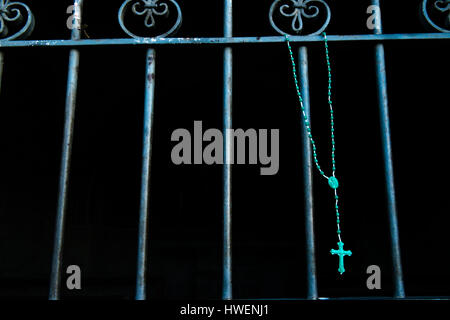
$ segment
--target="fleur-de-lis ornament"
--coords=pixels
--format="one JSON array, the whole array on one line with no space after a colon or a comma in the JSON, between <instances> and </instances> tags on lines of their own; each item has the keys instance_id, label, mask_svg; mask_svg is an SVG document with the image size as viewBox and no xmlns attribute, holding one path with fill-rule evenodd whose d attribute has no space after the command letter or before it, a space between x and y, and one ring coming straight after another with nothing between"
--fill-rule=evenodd
<instances>
[{"instance_id":1,"label":"fleur-de-lis ornament","mask_svg":"<svg viewBox=\"0 0 450 320\"><path fill-rule=\"evenodd\" d=\"M167 15L169 11L169 6L165 3L158 3L158 0L143 0L143 3L136 2L132 7L132 11L137 15L146 15L145 20L145 26L149 28L153 27L155 24L155 20L154 15L162 16Z\"/></svg>"},{"instance_id":2,"label":"fleur-de-lis ornament","mask_svg":"<svg viewBox=\"0 0 450 320\"><path fill-rule=\"evenodd\" d=\"M426 23L428 24L438 31L447 33L450 32L450 0L423 0L422 5L422 14L425 19ZM444 14L447 13L444 23L442 20L438 21L432 21L435 20L441 19L438 16Z\"/></svg>"},{"instance_id":3,"label":"fleur-de-lis ornament","mask_svg":"<svg viewBox=\"0 0 450 320\"><path fill-rule=\"evenodd\" d=\"M284 17L291 19L291 28L294 33L299 34L304 30L304 19L310 19L318 17L321 11L320 7L324 8L326 12L326 20L319 30L311 34L319 34L325 30L329 23L331 15L330 9L328 5L325 1L321 0L275 0L270 9L269 17L272 27L281 34L285 35L289 33L282 30L274 23L274 16L275 12L279 12Z\"/></svg>"},{"instance_id":4,"label":"fleur-de-lis ornament","mask_svg":"<svg viewBox=\"0 0 450 320\"><path fill-rule=\"evenodd\" d=\"M302 15L306 18L314 18L319 14L319 10L317 6L308 6L307 1L301 0L292 0L292 5L294 10L292 12L288 12L289 9L292 9L290 5L286 4L281 6L280 9L281 14L286 17L293 17L292 22L292 29L298 34L303 28L303 22ZM309 14L308 11L313 11Z\"/></svg>"},{"instance_id":5,"label":"fleur-de-lis ornament","mask_svg":"<svg viewBox=\"0 0 450 320\"><path fill-rule=\"evenodd\" d=\"M441 11L441 12L450 11L450 0L437 0L434 5L437 9Z\"/></svg>"},{"instance_id":6,"label":"fleur-de-lis ornament","mask_svg":"<svg viewBox=\"0 0 450 320\"><path fill-rule=\"evenodd\" d=\"M169 16L169 4L176 9L177 19L174 25L165 33L158 35L158 37L165 37L177 31L181 24L182 20L182 15L181 10L177 2L174 0L126 0L122 5L119 11L119 22L122 29L130 36L136 38L141 38L141 37L131 32L125 25L125 16L130 8L133 14L139 16L145 16L144 21L145 27L152 28L156 26L156 21L155 16Z\"/></svg>"},{"instance_id":7,"label":"fleur-de-lis ornament","mask_svg":"<svg viewBox=\"0 0 450 320\"><path fill-rule=\"evenodd\" d=\"M447 19L446 22L446 26L449 27L450 27L450 0L439 0L434 3L435 8L440 11L444 13L447 11L448 11Z\"/></svg>"},{"instance_id":8,"label":"fleur-de-lis ornament","mask_svg":"<svg viewBox=\"0 0 450 320\"><path fill-rule=\"evenodd\" d=\"M8 0L0 0L0 39L7 40L20 39L25 38L30 35L34 28L34 18L29 7L22 3L16 2L11 2ZM7 25L8 23L15 24L19 24L24 23L21 29L13 34L8 36L9 30ZM27 13L26 21L23 23L24 19L22 11L18 8L22 7Z\"/></svg>"}]
</instances>

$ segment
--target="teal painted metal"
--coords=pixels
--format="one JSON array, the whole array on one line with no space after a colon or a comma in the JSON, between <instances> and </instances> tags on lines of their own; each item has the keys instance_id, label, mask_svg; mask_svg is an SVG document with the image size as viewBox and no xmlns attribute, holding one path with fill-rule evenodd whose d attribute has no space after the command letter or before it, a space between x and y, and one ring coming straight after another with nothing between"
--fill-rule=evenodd
<instances>
[{"instance_id":1,"label":"teal painted metal","mask_svg":"<svg viewBox=\"0 0 450 320\"><path fill-rule=\"evenodd\" d=\"M313 174L312 176L313 164L312 149L308 132L309 128L303 118L310 119L310 105L308 64L308 48L303 45L298 49L300 89L300 94L299 98L304 109L304 114L300 113L302 145L304 198L305 234L306 268L307 290L307 298L311 300L318 299L315 252L314 216L313 215L314 210L313 201ZM279 33L285 36L285 40L292 37L292 32L299 34L304 31L304 26L303 19L310 19L317 18L321 12L318 5L321 5L326 17L325 21L317 30L306 36L309 37L321 34L327 27L331 18L331 9L325 1L295 0L288 2L277 0L272 3L269 13L269 19L272 27ZM274 20L274 16L277 11L283 18L291 19L291 31L285 31L278 27ZM293 59L291 48L288 41L288 46L291 57ZM294 60L292 61L294 74L296 73Z\"/></svg>"},{"instance_id":2,"label":"teal painted metal","mask_svg":"<svg viewBox=\"0 0 450 320\"><path fill-rule=\"evenodd\" d=\"M312 172L313 168L312 153L311 146L304 122L300 113L300 118L301 126L303 169L303 184L305 207L305 237L306 259L307 298L313 300L318 299L317 280L316 270L315 247L314 219L313 192L313 177ZM306 115L310 120L310 106L309 83L309 69L307 48L303 46L299 48L298 56L299 58L299 76L304 109Z\"/></svg>"},{"instance_id":3,"label":"teal painted metal","mask_svg":"<svg viewBox=\"0 0 450 320\"><path fill-rule=\"evenodd\" d=\"M60 171L59 190L57 212L54 240L54 244L52 262L52 267L50 279L50 287L49 300L57 300L60 298L61 276L61 272L63 256L63 249L65 226L67 206L67 201L70 173L70 165L75 117L76 101L78 81L78 75L80 54L78 49L71 49L70 53L66 100L64 132L62 150L62 154ZM74 4L75 12L81 19L83 0L75 0ZM74 28L71 36L74 41L81 38L80 29Z\"/></svg>"},{"instance_id":4,"label":"teal painted metal","mask_svg":"<svg viewBox=\"0 0 450 320\"><path fill-rule=\"evenodd\" d=\"M375 65L378 88L378 97L380 117L381 138L382 142L384 163L388 213L391 241L391 255L393 267L394 297L399 298L404 298L405 294L403 280L403 275L400 250L400 243L398 226L394 178L390 126L388 105L387 86L386 69L384 51L384 45L379 43L375 45ZM375 34L382 34L382 20L380 15L378 28L373 29ZM379 0L372 0L372 4L376 6L380 6Z\"/></svg>"},{"instance_id":5,"label":"teal painted metal","mask_svg":"<svg viewBox=\"0 0 450 320\"><path fill-rule=\"evenodd\" d=\"M232 251L231 228L232 198L232 167L229 160L224 162L223 169L223 274L222 297L225 301L232 299ZM233 83L232 56L232 50L229 46L224 49L223 92L223 127L224 133L228 129L232 129L232 87ZM228 38L232 38L232 27L233 23L232 14L232 0L224 0L224 35ZM233 155L232 148L232 142L229 135L225 133L224 137L224 159L228 159Z\"/></svg>"},{"instance_id":6,"label":"teal painted metal","mask_svg":"<svg viewBox=\"0 0 450 320\"><path fill-rule=\"evenodd\" d=\"M122 5L119 10L119 23L121 27L130 37L135 38L142 38L135 34L128 29L125 23L125 16L128 10L131 10L136 15L145 15L145 26L149 29L153 28L156 24L154 16L164 16L169 14L170 12L168 4L157 0L142 0L142 2L138 2L135 0L126 0ZM172 0L166 1L171 4L175 7L177 15L177 19L174 25L166 32L157 36L158 37L165 37L174 33L180 28L182 21L182 12L180 7L176 1Z\"/></svg>"},{"instance_id":7,"label":"teal painted metal","mask_svg":"<svg viewBox=\"0 0 450 320\"><path fill-rule=\"evenodd\" d=\"M155 72L156 54L154 49L148 49L147 53L146 62L145 93L144 116L143 148L142 157L141 188L139 222L138 251L137 268L136 291L136 300L146 300L147 268L148 252L147 254L148 234L149 204L150 188L150 181L153 127L154 103L155 79Z\"/></svg>"},{"instance_id":8,"label":"teal painted metal","mask_svg":"<svg viewBox=\"0 0 450 320\"><path fill-rule=\"evenodd\" d=\"M30 9L26 4L19 2L11 2L8 0L0 0L0 42L5 43L11 42L11 40L22 39L26 39L32 33L34 29L35 23L34 15ZM3 74L4 57L4 53L0 51L0 93L1 91L1 85ZM23 25L20 29L13 33L10 33L8 28L9 24L16 24L19 23L23 23ZM18 9L25 9L26 17L23 11Z\"/></svg>"},{"instance_id":9,"label":"teal painted metal","mask_svg":"<svg viewBox=\"0 0 450 320\"><path fill-rule=\"evenodd\" d=\"M10 41L0 40L0 48L27 47L73 47L96 46L142 46L147 47L151 46L192 45L235 45L258 44L279 44L285 42L285 38L281 36L272 36L260 37L256 36L254 37L223 37L201 38L151 38L129 39L85 39L77 41L71 40L26 40ZM327 35L328 42L366 42L395 41L400 40L404 41L411 40L450 40L450 34L444 33L417 33L415 34L374 34L352 35ZM324 41L322 36L311 35L313 36L290 36L290 43L300 43L304 44Z\"/></svg>"},{"instance_id":10,"label":"teal painted metal","mask_svg":"<svg viewBox=\"0 0 450 320\"><path fill-rule=\"evenodd\" d=\"M318 299L315 251L314 219L313 214L314 210L313 201L313 177L312 172L313 168L312 153L311 146L302 113L300 115L302 146L304 199L305 233L306 265L307 293L307 298L313 300ZM318 5L320 5L326 17L325 22L315 31L308 35L302 37L303 39L316 36L322 33L327 27L331 18L331 12L330 8L326 2L321 0L316 1L304 0L294 0L287 2L277 0L272 3L269 12L269 20L274 30L285 37L294 38L292 33L299 34L304 31L304 24L303 20L317 18L321 12ZM298 50L300 89L303 102L305 116L310 120L310 110L308 62L308 50L306 46L302 45ZM274 18L276 13L289 20L291 26L291 30L284 30L277 25Z\"/></svg>"},{"instance_id":11,"label":"teal painted metal","mask_svg":"<svg viewBox=\"0 0 450 320\"><path fill-rule=\"evenodd\" d=\"M8 0L0 0L0 38L6 41L10 40L23 39L27 38L34 30L35 22L34 16L32 12L29 7L25 4L20 2L11 2ZM8 24L18 24L20 23L23 25L15 33L9 34Z\"/></svg>"},{"instance_id":12,"label":"teal painted metal","mask_svg":"<svg viewBox=\"0 0 450 320\"><path fill-rule=\"evenodd\" d=\"M139 222L137 264L136 289L135 300L144 300L148 297L146 291L147 285L148 252L147 251L149 238L148 236L150 188L153 126L154 118L154 105L156 58L156 52L154 48L147 49L146 62L145 91L143 144L142 161ZM168 4L157 0L144 0L140 2L133 0L126 0L119 9L118 20L121 27L125 33L139 41L140 38L129 30L125 24L125 17L128 11L139 16L146 15L144 23L147 29L151 29L157 24L153 15L162 16L169 14L169 8ZM168 36L177 31L181 24L182 18L181 8L175 0L167 0L175 7L177 14L177 19L174 25L166 32L156 37L157 38Z\"/></svg>"},{"instance_id":13,"label":"teal painted metal","mask_svg":"<svg viewBox=\"0 0 450 320\"><path fill-rule=\"evenodd\" d=\"M175 0L144 0L140 1L126 0L118 12L119 24L130 39L81 39L80 29L73 29L71 40L24 40L33 30L35 22L33 14L27 5L6 0L0 0L0 48L55 47L70 47L70 56L67 89L65 119L58 201L49 299L55 300L60 298L60 286L65 220L75 113L79 60L79 47L111 46L147 46L144 113L144 122L138 252L137 261L136 300L146 299L147 271L148 264L147 255L150 185L150 179L155 81L155 46L200 45L219 45L224 47L223 70L223 129L232 128L232 114L233 58L232 47L237 45L256 44L280 44L285 42L284 36L248 37L232 37L233 13L232 0L224 0L224 37L198 38L166 38L180 28L182 17L181 9ZM428 11L432 9L448 15L447 20L450 24L450 0L422 0L422 12L427 24L443 33L383 34L381 27L374 30L374 34L352 35L328 35L328 42L364 42L375 45L375 61L385 173L388 212L391 235L391 250L394 272L394 298L405 298L401 262L393 171L391 137L389 119L385 60L383 42L392 41L431 40L450 40L449 26L432 20ZM283 35L290 33L277 26L274 14L277 13L289 20L294 34L301 34L305 23L310 19L318 17L321 11L326 15L323 25L309 35L290 35L290 42L300 44L298 55L299 63L299 74L304 105L309 116L310 108L309 97L308 54L306 44L323 41L323 37L319 35L329 24L331 17L331 10L325 0L291 0L290 5L282 5L280 0L275 0L270 8L269 19L275 31ZM307 299L318 299L315 259L315 246L313 212L311 148L306 136L302 135L303 144L306 248L307 280ZM232 165L224 164L223 171L223 278L222 299L232 299L232 259L231 224L232 202ZM126 27L124 18L129 9L135 15L145 16L145 27L152 28L155 24L154 16L166 14L169 10L168 3L178 12L175 24L169 27L168 32L149 38L137 36ZM24 23L15 34L8 34L8 23L19 22ZM227 159L231 154L231 141L225 136L224 155ZM3 69L4 53L0 50L0 91ZM14 6L19 6L24 10L17 16L11 14ZM75 8L78 8L80 17L83 0L75 0ZM380 5L379 0L372 0L373 5Z\"/></svg>"},{"instance_id":14,"label":"teal painted metal","mask_svg":"<svg viewBox=\"0 0 450 320\"><path fill-rule=\"evenodd\" d=\"M304 26L303 19L313 19L318 17L323 10L324 10L326 19L324 23L317 30L309 35L320 35L327 27L331 18L331 11L329 6L326 1L320 0L292 0L288 2L281 0L275 0L270 7L269 16L269 20L272 27L279 33L283 35L292 35L292 32L299 34L303 32ZM283 31L277 24L274 19L275 13L278 13L285 18L290 19L291 30L287 31Z\"/></svg>"},{"instance_id":15,"label":"teal painted metal","mask_svg":"<svg viewBox=\"0 0 450 320\"><path fill-rule=\"evenodd\" d=\"M437 31L446 33L450 33L450 0L423 0L421 9L422 11L422 15L426 23ZM440 12L443 17L445 14L445 26L434 21L430 18L429 10L433 10L436 14Z\"/></svg>"}]
</instances>

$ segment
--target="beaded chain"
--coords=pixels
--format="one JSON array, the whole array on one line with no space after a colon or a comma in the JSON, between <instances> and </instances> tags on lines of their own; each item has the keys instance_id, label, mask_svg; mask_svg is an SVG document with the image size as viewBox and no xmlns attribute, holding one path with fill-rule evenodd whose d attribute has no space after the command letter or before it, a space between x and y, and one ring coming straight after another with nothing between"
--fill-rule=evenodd
<instances>
[{"instance_id":1,"label":"beaded chain","mask_svg":"<svg viewBox=\"0 0 450 320\"><path fill-rule=\"evenodd\" d=\"M345 272L343 260L344 256L351 256L353 252L342 249L344 244L341 239L340 216L338 202L339 199L337 190L339 183L336 177L335 145L334 124L334 113L331 96L332 81L330 60L329 58L328 43L326 33L323 33L324 39L325 49L328 72L328 101L330 112L331 142L332 146L331 150L332 174L329 178L321 168L319 164L316 145L312 135L311 126L303 104L303 99L299 87L295 62L290 44L288 35L285 36L291 60L294 80L297 94L303 116L304 123L308 138L312 146L314 163L320 174L322 176L327 179L330 187L334 190L335 206L338 243L338 250L332 249L330 252L339 256L339 266L338 271L342 274Z\"/></svg>"}]
</instances>

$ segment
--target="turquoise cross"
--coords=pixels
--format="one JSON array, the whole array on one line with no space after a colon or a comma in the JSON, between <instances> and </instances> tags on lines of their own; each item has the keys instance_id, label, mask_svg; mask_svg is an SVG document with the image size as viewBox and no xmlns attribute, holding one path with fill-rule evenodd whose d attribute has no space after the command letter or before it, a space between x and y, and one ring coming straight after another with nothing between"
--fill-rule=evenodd
<instances>
[{"instance_id":1,"label":"turquoise cross","mask_svg":"<svg viewBox=\"0 0 450 320\"><path fill-rule=\"evenodd\" d=\"M341 241L337 242L339 250L331 249L330 253L333 255L337 254L339 257L339 266L338 270L342 275L345 271L344 266L344 256L351 256L352 254L353 253L349 250L347 251L343 249L344 243Z\"/></svg>"}]
</instances>

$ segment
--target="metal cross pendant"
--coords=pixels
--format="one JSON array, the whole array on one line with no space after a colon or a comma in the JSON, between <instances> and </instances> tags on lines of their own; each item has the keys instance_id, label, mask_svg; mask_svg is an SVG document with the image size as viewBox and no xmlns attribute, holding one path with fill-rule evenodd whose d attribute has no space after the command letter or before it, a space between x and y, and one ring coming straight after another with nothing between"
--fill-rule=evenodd
<instances>
[{"instance_id":1,"label":"metal cross pendant","mask_svg":"<svg viewBox=\"0 0 450 320\"><path fill-rule=\"evenodd\" d=\"M341 275L345 272L344 265L344 256L351 256L352 254L353 253L349 250L347 251L343 249L344 243L341 241L337 242L339 250L331 249L330 253L333 255L337 254L339 257L339 266L338 271L339 271Z\"/></svg>"}]
</instances>

